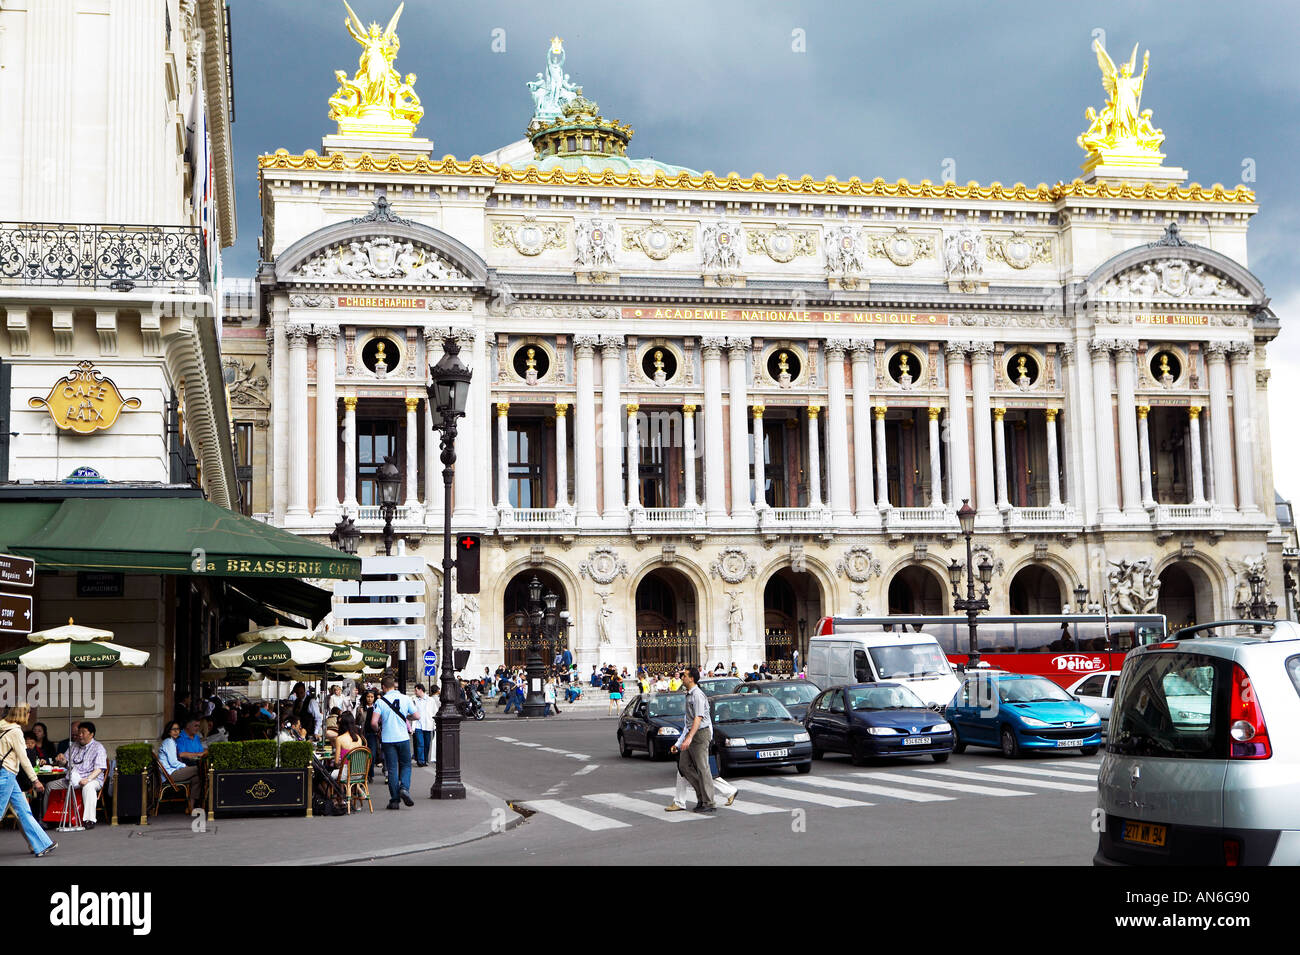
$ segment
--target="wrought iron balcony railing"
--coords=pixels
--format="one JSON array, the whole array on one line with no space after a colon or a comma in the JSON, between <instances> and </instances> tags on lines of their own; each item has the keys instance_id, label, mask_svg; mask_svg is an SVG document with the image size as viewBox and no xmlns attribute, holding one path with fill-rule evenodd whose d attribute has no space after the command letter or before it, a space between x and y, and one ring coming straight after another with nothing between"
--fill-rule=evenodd
<instances>
[{"instance_id":1,"label":"wrought iron balcony railing","mask_svg":"<svg viewBox=\"0 0 1300 955\"><path fill-rule=\"evenodd\" d=\"M183 226L0 222L0 284L70 286L128 291L137 287L166 288L187 292L205 289L210 285L209 267L199 227Z\"/></svg>"}]
</instances>

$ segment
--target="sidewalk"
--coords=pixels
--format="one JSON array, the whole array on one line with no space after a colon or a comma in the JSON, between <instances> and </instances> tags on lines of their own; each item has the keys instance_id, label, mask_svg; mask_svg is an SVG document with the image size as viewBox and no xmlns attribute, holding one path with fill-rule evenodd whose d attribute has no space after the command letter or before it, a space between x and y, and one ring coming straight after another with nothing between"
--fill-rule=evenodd
<instances>
[{"instance_id":1,"label":"sidewalk","mask_svg":"<svg viewBox=\"0 0 1300 955\"><path fill-rule=\"evenodd\" d=\"M300 816L218 818L212 822L197 821L181 812L151 817L148 826L128 825L111 826L107 818L92 831L48 833L60 846L49 856L39 860L31 855L20 832L0 830L0 866L15 865L67 866L206 865L331 865L362 862L462 844L513 828L523 819L503 801L467 783L466 800L438 801L428 798L435 771L413 767L411 793L416 806L387 811L388 792L380 774L372 785L373 815L365 807L350 816L304 818Z\"/></svg>"}]
</instances>

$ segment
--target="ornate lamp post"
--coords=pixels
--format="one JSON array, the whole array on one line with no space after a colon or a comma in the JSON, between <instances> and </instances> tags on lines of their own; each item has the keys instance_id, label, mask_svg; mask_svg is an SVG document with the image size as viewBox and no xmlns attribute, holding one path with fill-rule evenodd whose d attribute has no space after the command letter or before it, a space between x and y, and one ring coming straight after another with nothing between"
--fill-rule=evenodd
<instances>
[{"instance_id":1,"label":"ornate lamp post","mask_svg":"<svg viewBox=\"0 0 1300 955\"><path fill-rule=\"evenodd\" d=\"M390 556L394 536L392 523L394 518L401 487L401 474L392 457L387 455L376 476L380 498L381 515L384 520L383 540L386 556Z\"/></svg>"},{"instance_id":2,"label":"ornate lamp post","mask_svg":"<svg viewBox=\"0 0 1300 955\"><path fill-rule=\"evenodd\" d=\"M430 370L431 382L427 388L434 428L441 432L441 460L443 464L444 496L443 586L442 659L440 705L435 718L436 732L436 776L430 795L436 799L465 799L466 791L461 777L460 754L460 716L457 704L460 697L460 688L455 676L452 638L451 599L450 589L453 569L451 520L457 420L465 414L472 372L459 358L459 346L450 334L443 342L444 355Z\"/></svg>"},{"instance_id":3,"label":"ornate lamp post","mask_svg":"<svg viewBox=\"0 0 1300 955\"><path fill-rule=\"evenodd\" d=\"M968 668L978 667L980 660L977 631L977 620L979 613L989 609L988 597L993 567L986 556L978 567L979 578L983 588L981 596L976 597L972 542L976 512L970 505L968 499L963 499L963 506L956 512L966 544L966 597L962 598L959 591L964 567L955 559L950 562L949 572L954 600L953 609L966 612L969 622Z\"/></svg>"},{"instance_id":4,"label":"ornate lamp post","mask_svg":"<svg viewBox=\"0 0 1300 955\"><path fill-rule=\"evenodd\" d=\"M1077 614L1081 614L1086 613L1087 601L1090 590L1081 583L1074 588L1074 596L1075 600L1074 611Z\"/></svg>"},{"instance_id":5,"label":"ornate lamp post","mask_svg":"<svg viewBox=\"0 0 1300 955\"><path fill-rule=\"evenodd\" d=\"M542 656L541 639L548 628L553 634L558 618L556 612L557 595L549 592L543 597L543 587L538 577L534 576L529 585L529 612L530 626L526 665L528 684L528 690L520 715L524 717L547 716L547 707L543 689L545 665Z\"/></svg>"},{"instance_id":6,"label":"ornate lamp post","mask_svg":"<svg viewBox=\"0 0 1300 955\"><path fill-rule=\"evenodd\" d=\"M1253 570L1248 576L1248 580L1251 591L1251 599L1250 603L1240 602L1235 606L1241 619L1262 620L1276 620L1277 604L1274 600L1265 601L1264 596L1265 577L1261 574ZM1263 628L1262 624L1256 624L1253 629L1257 634L1262 633Z\"/></svg>"},{"instance_id":7,"label":"ornate lamp post","mask_svg":"<svg viewBox=\"0 0 1300 955\"><path fill-rule=\"evenodd\" d=\"M361 532L356 527L351 517L345 514L328 537L334 546L343 552L353 556L357 553Z\"/></svg>"}]
</instances>

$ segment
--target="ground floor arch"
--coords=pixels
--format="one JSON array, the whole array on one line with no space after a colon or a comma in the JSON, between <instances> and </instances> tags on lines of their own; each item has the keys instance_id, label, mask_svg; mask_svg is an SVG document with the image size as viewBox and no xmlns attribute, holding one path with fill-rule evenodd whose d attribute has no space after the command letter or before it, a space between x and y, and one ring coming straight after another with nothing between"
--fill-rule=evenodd
<instances>
[{"instance_id":1,"label":"ground floor arch","mask_svg":"<svg viewBox=\"0 0 1300 955\"><path fill-rule=\"evenodd\" d=\"M530 587L535 578L541 584L543 596L552 593L556 595L556 612L569 612L570 604L566 587L558 576L543 568L529 568L516 573L507 583L502 598L503 644L505 665L509 668L524 667L527 661L527 650L531 635L531 622L529 617ZM541 642L543 663L549 666L554 658L556 651L568 645L569 635L566 627L562 626L554 639L548 639L544 634Z\"/></svg>"},{"instance_id":2,"label":"ground floor arch","mask_svg":"<svg viewBox=\"0 0 1300 955\"><path fill-rule=\"evenodd\" d=\"M1061 578L1051 569L1043 564L1031 563L1020 569L1012 578L1008 588L1009 613L1013 615L1052 615L1061 613L1064 605L1068 602Z\"/></svg>"},{"instance_id":3,"label":"ground floor arch","mask_svg":"<svg viewBox=\"0 0 1300 955\"><path fill-rule=\"evenodd\" d=\"M634 598L637 666L646 668L653 673L666 672L676 667L703 664L699 620L699 598L694 584L686 574L670 567L657 567L644 575L637 584Z\"/></svg>"},{"instance_id":4,"label":"ground floor arch","mask_svg":"<svg viewBox=\"0 0 1300 955\"><path fill-rule=\"evenodd\" d=\"M890 580L887 591L888 611L889 615L943 615L946 611L946 596L945 583L936 570L922 564L911 564L899 570Z\"/></svg>"},{"instance_id":5,"label":"ground floor arch","mask_svg":"<svg viewBox=\"0 0 1300 955\"><path fill-rule=\"evenodd\" d=\"M1156 611L1165 616L1170 631L1214 619L1214 587L1207 573L1192 561L1182 560L1172 563L1159 573L1160 588Z\"/></svg>"},{"instance_id":6,"label":"ground floor arch","mask_svg":"<svg viewBox=\"0 0 1300 955\"><path fill-rule=\"evenodd\" d=\"M796 573L790 566L779 569L768 578L763 591L763 629L765 662L769 670L784 674L792 672L793 652L798 648L802 658L806 659L808 634L822 615L824 603L822 589L815 577L809 573Z\"/></svg>"}]
</instances>

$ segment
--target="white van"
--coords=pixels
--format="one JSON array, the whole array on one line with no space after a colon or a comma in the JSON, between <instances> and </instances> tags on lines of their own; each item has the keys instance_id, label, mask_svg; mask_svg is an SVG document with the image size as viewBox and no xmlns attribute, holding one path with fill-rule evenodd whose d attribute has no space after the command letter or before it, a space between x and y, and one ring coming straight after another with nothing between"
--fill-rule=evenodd
<instances>
[{"instance_id":1,"label":"white van","mask_svg":"<svg viewBox=\"0 0 1300 955\"><path fill-rule=\"evenodd\" d=\"M871 627L856 628L852 620L824 617L818 626L819 635L810 638L807 665L807 678L822 688L865 682L893 682L906 686L928 705L942 707L951 702L961 684L939 643L928 634L912 632L888 632Z\"/></svg>"}]
</instances>

